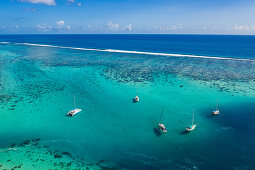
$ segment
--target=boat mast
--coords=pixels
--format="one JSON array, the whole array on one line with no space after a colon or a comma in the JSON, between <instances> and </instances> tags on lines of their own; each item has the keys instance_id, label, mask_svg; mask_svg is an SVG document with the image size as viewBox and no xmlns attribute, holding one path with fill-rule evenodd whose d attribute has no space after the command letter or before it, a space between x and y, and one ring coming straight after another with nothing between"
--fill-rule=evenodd
<instances>
[{"instance_id":1,"label":"boat mast","mask_svg":"<svg viewBox=\"0 0 255 170\"><path fill-rule=\"evenodd\" d=\"M163 107L162 110L160 117L160 122L158 123L162 123L163 111Z\"/></svg>"},{"instance_id":2,"label":"boat mast","mask_svg":"<svg viewBox=\"0 0 255 170\"><path fill-rule=\"evenodd\" d=\"M194 121L194 110L193 113L192 125L193 127Z\"/></svg>"},{"instance_id":3,"label":"boat mast","mask_svg":"<svg viewBox=\"0 0 255 170\"><path fill-rule=\"evenodd\" d=\"M76 109L75 99L75 95L74 98L74 106Z\"/></svg>"},{"instance_id":4,"label":"boat mast","mask_svg":"<svg viewBox=\"0 0 255 170\"><path fill-rule=\"evenodd\" d=\"M218 97L217 100L216 110L218 110Z\"/></svg>"}]
</instances>

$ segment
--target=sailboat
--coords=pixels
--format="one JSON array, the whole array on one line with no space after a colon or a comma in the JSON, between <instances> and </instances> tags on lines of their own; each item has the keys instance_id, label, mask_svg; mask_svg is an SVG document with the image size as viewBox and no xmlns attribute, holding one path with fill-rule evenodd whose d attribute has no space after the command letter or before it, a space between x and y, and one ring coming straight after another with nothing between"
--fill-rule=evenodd
<instances>
[{"instance_id":1,"label":"sailboat","mask_svg":"<svg viewBox=\"0 0 255 170\"><path fill-rule=\"evenodd\" d=\"M212 115L219 115L220 113L218 106L219 105L218 98L217 101L216 110L212 111Z\"/></svg>"},{"instance_id":2,"label":"sailboat","mask_svg":"<svg viewBox=\"0 0 255 170\"><path fill-rule=\"evenodd\" d=\"M82 109L80 109L76 108L75 100L75 95L74 97L74 107L75 109L72 110L67 113L67 117L68 116L72 117L82 111Z\"/></svg>"},{"instance_id":3,"label":"sailboat","mask_svg":"<svg viewBox=\"0 0 255 170\"><path fill-rule=\"evenodd\" d=\"M139 102L138 91L138 89L137 89L135 98L134 99L135 102Z\"/></svg>"},{"instance_id":4,"label":"sailboat","mask_svg":"<svg viewBox=\"0 0 255 170\"><path fill-rule=\"evenodd\" d=\"M161 124L162 120L163 112L163 107L162 110L160 118L159 129L159 130L165 133L166 132L167 132L165 125L162 123Z\"/></svg>"},{"instance_id":5,"label":"sailboat","mask_svg":"<svg viewBox=\"0 0 255 170\"><path fill-rule=\"evenodd\" d=\"M194 124L194 111L193 113L193 117L192 124L191 125L186 127L186 131L189 132L195 129L196 128L196 124Z\"/></svg>"}]
</instances>

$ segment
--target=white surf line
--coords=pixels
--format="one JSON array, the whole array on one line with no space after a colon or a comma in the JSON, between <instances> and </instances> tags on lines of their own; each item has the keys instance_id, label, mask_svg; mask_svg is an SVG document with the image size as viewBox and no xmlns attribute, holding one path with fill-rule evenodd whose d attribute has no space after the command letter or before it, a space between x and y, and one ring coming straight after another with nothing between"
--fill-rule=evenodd
<instances>
[{"instance_id":1,"label":"white surf line","mask_svg":"<svg viewBox=\"0 0 255 170\"><path fill-rule=\"evenodd\" d=\"M205 56L193 55L179 54L161 53L147 52L131 51L123 50L105 49L91 49L87 48L69 47L58 46L50 45L39 44L23 43L13 43L16 45L26 45L30 46L47 47L58 48L71 49L76 50L93 51L107 52L114 53L120 53L133 54L150 55L166 56L179 57L197 58L213 59L222 60L229 60L246 61L255 61L254 59L245 59L235 58L219 57Z\"/></svg>"},{"instance_id":2,"label":"white surf line","mask_svg":"<svg viewBox=\"0 0 255 170\"><path fill-rule=\"evenodd\" d=\"M0 42L2 44L9 44L11 42Z\"/></svg>"}]
</instances>

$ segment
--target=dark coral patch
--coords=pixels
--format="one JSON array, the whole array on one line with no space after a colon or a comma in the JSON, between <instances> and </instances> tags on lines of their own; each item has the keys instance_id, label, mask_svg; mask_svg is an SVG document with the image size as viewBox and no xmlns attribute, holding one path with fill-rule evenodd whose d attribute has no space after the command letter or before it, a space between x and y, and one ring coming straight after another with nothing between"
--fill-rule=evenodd
<instances>
[{"instance_id":1,"label":"dark coral patch","mask_svg":"<svg viewBox=\"0 0 255 170\"><path fill-rule=\"evenodd\" d=\"M62 155L58 154L55 154L54 157L57 158L62 158Z\"/></svg>"}]
</instances>

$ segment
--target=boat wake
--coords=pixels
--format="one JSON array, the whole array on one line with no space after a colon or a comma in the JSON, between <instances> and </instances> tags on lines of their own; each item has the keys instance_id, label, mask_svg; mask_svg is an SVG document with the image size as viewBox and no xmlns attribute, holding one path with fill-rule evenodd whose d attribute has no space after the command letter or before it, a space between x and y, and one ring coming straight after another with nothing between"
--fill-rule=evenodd
<instances>
[{"instance_id":1,"label":"boat wake","mask_svg":"<svg viewBox=\"0 0 255 170\"><path fill-rule=\"evenodd\" d=\"M255 61L254 59L250 59L234 58L223 57L209 56L192 55L182 54L178 54L164 53L148 52L132 51L124 50L106 49L95 49L87 48L69 47L60 46L50 45L39 44L25 43L13 43L16 45L26 45L30 46L47 47L56 48L71 49L76 50L93 51L105 52L116 53L120 53L133 54L150 55L164 56L177 57L181 57L198 58L210 59L225 60L230 60L247 61Z\"/></svg>"}]
</instances>

